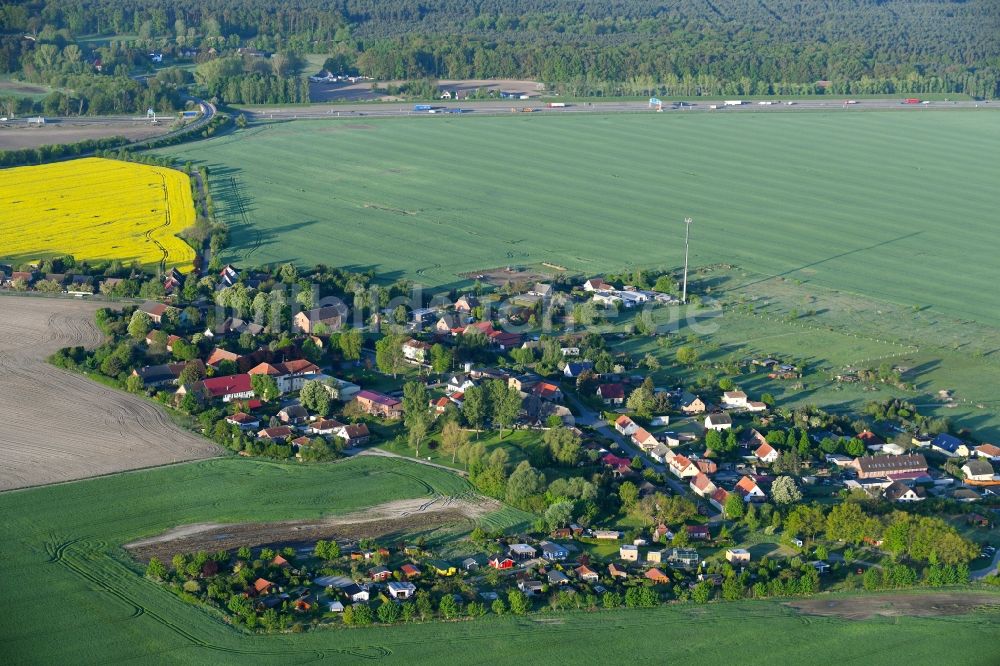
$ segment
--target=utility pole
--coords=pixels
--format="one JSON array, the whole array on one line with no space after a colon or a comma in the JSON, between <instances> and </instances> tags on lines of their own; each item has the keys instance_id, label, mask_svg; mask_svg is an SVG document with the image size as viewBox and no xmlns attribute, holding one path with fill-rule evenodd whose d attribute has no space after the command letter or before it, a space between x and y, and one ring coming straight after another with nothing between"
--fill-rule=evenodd
<instances>
[{"instance_id":1,"label":"utility pole","mask_svg":"<svg viewBox=\"0 0 1000 666\"><path fill-rule=\"evenodd\" d=\"M685 254L684 267L683 284L682 303L686 305L687 301L688 264L690 227L692 222L692 218L688 217L685 220L686 229L685 238Z\"/></svg>"}]
</instances>

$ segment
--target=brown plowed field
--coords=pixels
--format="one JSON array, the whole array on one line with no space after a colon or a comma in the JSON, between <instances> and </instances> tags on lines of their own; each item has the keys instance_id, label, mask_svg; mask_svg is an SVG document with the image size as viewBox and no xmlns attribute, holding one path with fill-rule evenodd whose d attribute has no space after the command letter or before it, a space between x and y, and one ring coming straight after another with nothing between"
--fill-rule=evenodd
<instances>
[{"instance_id":1,"label":"brown plowed field","mask_svg":"<svg viewBox=\"0 0 1000 666\"><path fill-rule=\"evenodd\" d=\"M466 522L500 507L498 502L481 498L474 500L442 496L437 496L432 499L422 498L395 501L346 515L308 521L302 520L265 523L227 524L208 523L182 526L153 537L124 545L136 558L145 563L154 556L165 562L170 560L175 554L202 551L234 550L243 546L253 547L264 546L311 545L321 539L332 539L347 543L363 539L432 529L440 526Z\"/></svg>"},{"instance_id":2,"label":"brown plowed field","mask_svg":"<svg viewBox=\"0 0 1000 666\"><path fill-rule=\"evenodd\" d=\"M103 339L92 318L100 304L61 299L0 296L0 447L0 490L47 484L218 455L219 451L212 443L178 427L159 408L144 399L109 388L83 377L51 366L45 360L48 355L65 346L95 346Z\"/></svg>"}]
</instances>

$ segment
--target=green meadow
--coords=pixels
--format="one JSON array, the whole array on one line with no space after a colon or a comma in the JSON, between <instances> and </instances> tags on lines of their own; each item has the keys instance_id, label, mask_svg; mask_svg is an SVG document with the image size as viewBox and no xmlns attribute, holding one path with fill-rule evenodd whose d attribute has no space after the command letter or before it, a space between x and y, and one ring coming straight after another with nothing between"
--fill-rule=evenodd
<instances>
[{"instance_id":1,"label":"green meadow","mask_svg":"<svg viewBox=\"0 0 1000 666\"><path fill-rule=\"evenodd\" d=\"M995 195L1000 165L988 158L1000 148L1000 121L990 110L878 112L840 110L833 112L748 113L534 114L299 121L257 125L224 136L160 151L210 168L213 197L233 236L228 258L246 263L293 262L374 269L387 278L407 277L433 287L461 284L463 274L497 266L555 264L586 275L636 266L675 267L683 262L683 217L693 216L692 262L697 266L727 261L763 275L777 275L992 324L1000 324L1000 293L990 287L998 216Z\"/></svg>"},{"instance_id":2,"label":"green meadow","mask_svg":"<svg viewBox=\"0 0 1000 666\"><path fill-rule=\"evenodd\" d=\"M718 663L736 658L741 663L795 664L827 654L829 661L881 663L905 657L911 664L936 664L946 652L950 664L986 664L996 657L995 633L1000 627L1000 616L993 610L946 618L881 618L859 621L804 616L778 602L668 606L646 611L610 611L487 618L474 622L443 622L362 629L321 629L302 634L252 635L238 631L204 608L189 604L144 577L120 545L180 525L198 522L233 522L309 518L352 511L381 502L434 494L458 495L470 492L467 482L449 472L394 459L358 458L330 465L301 466L228 458L0 494L0 523L6 536L0 547L0 568L5 610L0 619L5 664L103 664L130 661L161 664L248 663L297 663L331 659L336 663L513 663L538 664L592 662L597 654L628 654L631 661L647 663ZM485 517L492 527L515 528L516 511L506 509ZM781 638L794 630L795 641Z\"/></svg>"}]
</instances>

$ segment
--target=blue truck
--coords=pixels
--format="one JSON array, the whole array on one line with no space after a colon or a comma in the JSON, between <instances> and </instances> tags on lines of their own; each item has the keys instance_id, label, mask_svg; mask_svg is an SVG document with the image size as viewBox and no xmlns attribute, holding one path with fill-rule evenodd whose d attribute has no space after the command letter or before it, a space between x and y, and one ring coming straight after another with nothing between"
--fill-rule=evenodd
<instances>
[{"instance_id":1,"label":"blue truck","mask_svg":"<svg viewBox=\"0 0 1000 666\"><path fill-rule=\"evenodd\" d=\"M413 106L413 111L418 112L423 112L430 111L434 108L430 105L426 104L417 104Z\"/></svg>"}]
</instances>

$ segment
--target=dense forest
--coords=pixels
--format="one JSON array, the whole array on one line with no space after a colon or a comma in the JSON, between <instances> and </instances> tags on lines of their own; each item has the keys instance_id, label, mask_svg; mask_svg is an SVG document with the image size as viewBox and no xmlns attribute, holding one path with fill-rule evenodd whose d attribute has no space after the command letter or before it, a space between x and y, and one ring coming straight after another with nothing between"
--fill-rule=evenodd
<instances>
[{"instance_id":1,"label":"dense forest","mask_svg":"<svg viewBox=\"0 0 1000 666\"><path fill-rule=\"evenodd\" d=\"M983 98L1000 95L1000 3L993 0L675 0L670 4L649 0L288 0L44 0L0 6L0 72L20 72L26 79L64 87L79 84L64 77L83 73L96 78L119 77L147 64L150 49L197 62L223 57L240 59L239 47L270 54L327 53L341 73L357 72L379 79L460 78L533 78L575 95L660 94L684 96L734 94L963 92ZM273 70L242 55L243 72L229 66L227 76L211 80L208 91L226 101L306 101L308 93L293 80L298 72ZM104 66L97 73L90 66L99 58ZM170 94L170 87L149 94ZM111 40L80 39L100 35Z\"/></svg>"}]
</instances>

